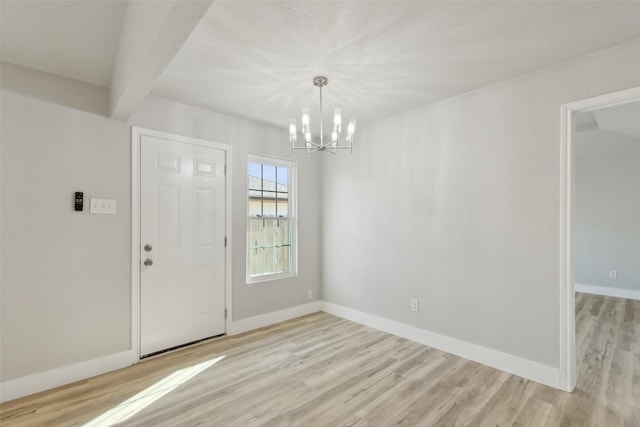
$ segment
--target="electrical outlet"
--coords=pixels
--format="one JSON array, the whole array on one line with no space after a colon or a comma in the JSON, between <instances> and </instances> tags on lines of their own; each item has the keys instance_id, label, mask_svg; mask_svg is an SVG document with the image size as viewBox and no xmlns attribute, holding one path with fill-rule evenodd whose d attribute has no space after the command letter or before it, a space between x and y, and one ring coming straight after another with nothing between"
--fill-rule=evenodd
<instances>
[{"instance_id":1,"label":"electrical outlet","mask_svg":"<svg viewBox=\"0 0 640 427\"><path fill-rule=\"evenodd\" d=\"M618 278L617 277L617 271L615 270L609 270L609 278L614 279Z\"/></svg>"},{"instance_id":2,"label":"electrical outlet","mask_svg":"<svg viewBox=\"0 0 640 427\"><path fill-rule=\"evenodd\" d=\"M313 298L313 292L312 290L308 290L307 293L307 298L308 300L312 300Z\"/></svg>"},{"instance_id":3,"label":"electrical outlet","mask_svg":"<svg viewBox=\"0 0 640 427\"><path fill-rule=\"evenodd\" d=\"M411 301L411 311L418 312L419 312L419 300L415 298L412 298Z\"/></svg>"}]
</instances>

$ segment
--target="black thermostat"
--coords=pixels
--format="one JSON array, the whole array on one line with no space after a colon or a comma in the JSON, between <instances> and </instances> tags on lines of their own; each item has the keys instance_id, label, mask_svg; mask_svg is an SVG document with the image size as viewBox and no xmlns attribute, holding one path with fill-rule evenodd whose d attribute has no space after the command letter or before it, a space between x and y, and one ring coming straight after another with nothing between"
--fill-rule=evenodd
<instances>
[{"instance_id":1,"label":"black thermostat","mask_svg":"<svg viewBox=\"0 0 640 427\"><path fill-rule=\"evenodd\" d=\"M83 192L75 192L74 203L74 207L75 211L82 211L83 209Z\"/></svg>"}]
</instances>

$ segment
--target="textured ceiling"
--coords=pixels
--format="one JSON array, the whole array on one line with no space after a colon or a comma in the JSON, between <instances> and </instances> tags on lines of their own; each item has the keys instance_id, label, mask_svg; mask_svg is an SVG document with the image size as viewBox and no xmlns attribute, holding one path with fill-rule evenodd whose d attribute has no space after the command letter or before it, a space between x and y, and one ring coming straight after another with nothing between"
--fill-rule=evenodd
<instances>
[{"instance_id":1,"label":"textured ceiling","mask_svg":"<svg viewBox=\"0 0 640 427\"><path fill-rule=\"evenodd\" d=\"M301 106L309 106L312 111L312 131L317 132L318 92L311 84L312 77L319 74L329 76L329 85L325 90L325 109L342 106L344 118L355 117L360 124L388 116L635 39L640 38L640 1L491 1L218 1L214 3L152 90L154 95L224 113L283 126L290 117L299 118ZM128 1L72 0L1 0L1 59L5 61L103 86L109 86Z\"/></svg>"},{"instance_id":2,"label":"textured ceiling","mask_svg":"<svg viewBox=\"0 0 640 427\"><path fill-rule=\"evenodd\" d=\"M388 116L631 40L640 37L640 2L300 2L216 1L157 84L151 94L225 113L283 126L290 117L299 118L301 106L310 106L312 111L312 128L317 121L318 93L311 83L312 77L319 74L329 76L329 85L324 92L325 109L341 106L345 117L355 117L362 123Z\"/></svg>"},{"instance_id":3,"label":"textured ceiling","mask_svg":"<svg viewBox=\"0 0 640 427\"><path fill-rule=\"evenodd\" d=\"M110 0L68 1L0 0L1 12L0 28L1 42L1 57L4 61L102 86L110 86L112 70L127 2Z\"/></svg>"}]
</instances>

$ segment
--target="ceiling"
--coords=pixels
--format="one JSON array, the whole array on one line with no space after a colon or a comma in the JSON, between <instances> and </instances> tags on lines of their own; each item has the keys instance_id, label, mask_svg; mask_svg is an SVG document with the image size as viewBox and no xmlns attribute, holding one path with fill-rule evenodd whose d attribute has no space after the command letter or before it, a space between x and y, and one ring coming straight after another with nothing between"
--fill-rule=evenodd
<instances>
[{"instance_id":1,"label":"ceiling","mask_svg":"<svg viewBox=\"0 0 640 427\"><path fill-rule=\"evenodd\" d=\"M30 1L0 0L1 10L0 25L1 57L4 61L102 86L110 86L111 74L117 49L124 16L127 5L127 1Z\"/></svg>"},{"instance_id":2,"label":"ceiling","mask_svg":"<svg viewBox=\"0 0 640 427\"><path fill-rule=\"evenodd\" d=\"M434 1L215 1L153 86L150 94L223 113L285 127L289 118L299 118L300 107L311 107L312 127L318 116L318 91L310 82L315 75L327 75L330 84L324 90L325 109L342 106L344 118L355 117L360 124L395 114L635 39L640 38L640 2L540 1L518 2ZM127 3L123 1L24 1L2 0L2 60L104 86L109 85Z\"/></svg>"},{"instance_id":3,"label":"ceiling","mask_svg":"<svg viewBox=\"0 0 640 427\"><path fill-rule=\"evenodd\" d=\"M634 101L616 105L578 113L575 118L576 128L576 132L583 132L595 130L603 130L613 132L640 139L640 101Z\"/></svg>"}]
</instances>

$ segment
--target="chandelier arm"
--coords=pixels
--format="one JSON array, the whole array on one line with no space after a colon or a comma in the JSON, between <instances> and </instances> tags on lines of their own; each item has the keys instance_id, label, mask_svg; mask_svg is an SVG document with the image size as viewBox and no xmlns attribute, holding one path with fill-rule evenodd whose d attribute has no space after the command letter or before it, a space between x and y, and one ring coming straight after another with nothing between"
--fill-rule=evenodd
<instances>
[{"instance_id":1,"label":"chandelier arm","mask_svg":"<svg viewBox=\"0 0 640 427\"><path fill-rule=\"evenodd\" d=\"M311 142L309 143L312 145L308 146L298 146L294 147L294 149L299 150L307 150L312 152L315 151L322 150L322 146L321 148L318 144Z\"/></svg>"},{"instance_id":2,"label":"chandelier arm","mask_svg":"<svg viewBox=\"0 0 640 427\"><path fill-rule=\"evenodd\" d=\"M321 145L316 143L312 141L305 141L305 144L309 144L315 147L320 148L321 148ZM303 146L294 146L295 149L307 149L311 147Z\"/></svg>"}]
</instances>

